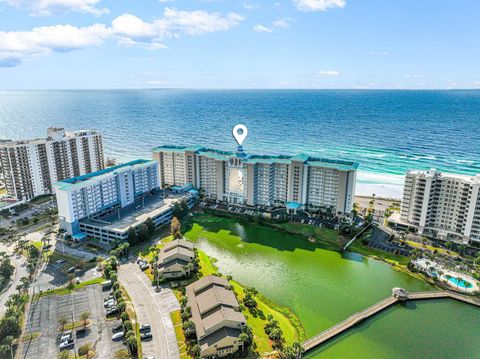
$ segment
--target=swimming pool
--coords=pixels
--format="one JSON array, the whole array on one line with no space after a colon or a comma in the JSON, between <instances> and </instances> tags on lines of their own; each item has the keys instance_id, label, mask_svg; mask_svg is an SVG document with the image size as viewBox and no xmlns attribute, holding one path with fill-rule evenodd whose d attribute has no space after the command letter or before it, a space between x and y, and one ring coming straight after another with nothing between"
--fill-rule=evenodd
<instances>
[{"instance_id":1,"label":"swimming pool","mask_svg":"<svg viewBox=\"0 0 480 359\"><path fill-rule=\"evenodd\" d=\"M472 284L469 282L463 279L459 279L452 277L451 277L447 280L456 286L459 287L466 289L472 288Z\"/></svg>"}]
</instances>

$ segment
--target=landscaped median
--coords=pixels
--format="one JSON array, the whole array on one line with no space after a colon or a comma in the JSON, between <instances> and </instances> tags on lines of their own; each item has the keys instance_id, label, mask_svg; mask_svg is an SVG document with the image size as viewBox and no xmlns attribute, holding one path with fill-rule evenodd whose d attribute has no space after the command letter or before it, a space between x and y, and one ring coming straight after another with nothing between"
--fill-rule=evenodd
<instances>
[{"instance_id":1,"label":"landscaped median","mask_svg":"<svg viewBox=\"0 0 480 359\"><path fill-rule=\"evenodd\" d=\"M76 290L78 290L90 285L101 285L104 280L102 277L98 277L100 278L96 278L86 281L82 282L78 284L72 285L65 287L59 288L38 293L37 292L33 298L33 300L37 300L42 297L46 296L55 295L66 295L71 293Z\"/></svg>"}]
</instances>

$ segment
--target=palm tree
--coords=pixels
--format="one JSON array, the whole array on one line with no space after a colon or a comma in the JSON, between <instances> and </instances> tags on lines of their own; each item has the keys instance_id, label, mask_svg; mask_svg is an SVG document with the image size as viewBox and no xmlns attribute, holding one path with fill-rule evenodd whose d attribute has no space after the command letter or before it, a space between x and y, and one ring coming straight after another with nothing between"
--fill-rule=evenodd
<instances>
[{"instance_id":1,"label":"palm tree","mask_svg":"<svg viewBox=\"0 0 480 359\"><path fill-rule=\"evenodd\" d=\"M58 319L58 323L61 327L61 332L63 332L66 324L68 323L68 319L64 316Z\"/></svg>"},{"instance_id":2,"label":"palm tree","mask_svg":"<svg viewBox=\"0 0 480 359\"><path fill-rule=\"evenodd\" d=\"M463 278L459 276L457 277L456 278L456 282L457 280L456 286L457 284L457 289L459 289L459 286L462 282L463 284Z\"/></svg>"},{"instance_id":3,"label":"palm tree","mask_svg":"<svg viewBox=\"0 0 480 359\"><path fill-rule=\"evenodd\" d=\"M92 316L91 315L90 311L83 311L85 312L81 313L80 317L80 320L84 321L83 322L83 327L85 328L87 324L88 319Z\"/></svg>"},{"instance_id":4,"label":"palm tree","mask_svg":"<svg viewBox=\"0 0 480 359\"><path fill-rule=\"evenodd\" d=\"M125 342L131 354L134 355L137 350L137 341L135 336L132 331L129 331L127 334Z\"/></svg>"}]
</instances>

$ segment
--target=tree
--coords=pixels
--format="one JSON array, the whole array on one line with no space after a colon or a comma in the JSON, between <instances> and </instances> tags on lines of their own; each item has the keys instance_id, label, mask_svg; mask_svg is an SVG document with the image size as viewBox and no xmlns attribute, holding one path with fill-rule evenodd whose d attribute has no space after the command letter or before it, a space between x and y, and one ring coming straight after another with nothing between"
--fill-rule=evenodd
<instances>
[{"instance_id":1,"label":"tree","mask_svg":"<svg viewBox=\"0 0 480 359\"><path fill-rule=\"evenodd\" d=\"M17 317L9 316L4 316L0 321L0 338L5 338L11 336L15 338L16 338L21 334L21 330L18 319Z\"/></svg>"},{"instance_id":2,"label":"tree","mask_svg":"<svg viewBox=\"0 0 480 359\"><path fill-rule=\"evenodd\" d=\"M145 223L144 223L140 225L139 230L139 241L142 242L148 240L150 237L149 229Z\"/></svg>"},{"instance_id":3,"label":"tree","mask_svg":"<svg viewBox=\"0 0 480 359\"><path fill-rule=\"evenodd\" d=\"M128 313L124 312L122 313L121 313L120 317L122 321L122 323L124 323L130 320L129 319Z\"/></svg>"},{"instance_id":4,"label":"tree","mask_svg":"<svg viewBox=\"0 0 480 359\"><path fill-rule=\"evenodd\" d=\"M191 337L194 333L195 335L195 327L194 323L190 320L189 320L183 323L183 329L186 337Z\"/></svg>"},{"instance_id":5,"label":"tree","mask_svg":"<svg viewBox=\"0 0 480 359\"><path fill-rule=\"evenodd\" d=\"M84 345L80 346L78 350L78 354L81 356L86 356L86 359L89 359L92 349L92 344L90 343L85 343Z\"/></svg>"},{"instance_id":6,"label":"tree","mask_svg":"<svg viewBox=\"0 0 480 359\"><path fill-rule=\"evenodd\" d=\"M171 227L171 233L174 238L180 238L182 237L181 230L181 225L177 217L175 215L172 219L170 229Z\"/></svg>"},{"instance_id":7,"label":"tree","mask_svg":"<svg viewBox=\"0 0 480 359\"><path fill-rule=\"evenodd\" d=\"M128 242L132 245L134 245L138 243L138 237L136 232L134 228L132 227L131 226L128 230L127 234Z\"/></svg>"},{"instance_id":8,"label":"tree","mask_svg":"<svg viewBox=\"0 0 480 359\"><path fill-rule=\"evenodd\" d=\"M150 237L151 236L155 233L156 228L155 224L152 219L151 217L148 217L145 222L146 227L147 226L149 233Z\"/></svg>"},{"instance_id":9,"label":"tree","mask_svg":"<svg viewBox=\"0 0 480 359\"><path fill-rule=\"evenodd\" d=\"M304 351L304 349L302 345L298 341L294 341L291 346L287 346L283 348L283 350L281 354L281 358L284 359L299 359L301 358Z\"/></svg>"},{"instance_id":10,"label":"tree","mask_svg":"<svg viewBox=\"0 0 480 359\"><path fill-rule=\"evenodd\" d=\"M133 331L132 331L127 332L127 333L125 342L131 354L134 355L137 351L137 341Z\"/></svg>"},{"instance_id":11,"label":"tree","mask_svg":"<svg viewBox=\"0 0 480 359\"><path fill-rule=\"evenodd\" d=\"M69 359L70 357L70 352L68 351L61 351L59 354L59 359Z\"/></svg>"},{"instance_id":12,"label":"tree","mask_svg":"<svg viewBox=\"0 0 480 359\"><path fill-rule=\"evenodd\" d=\"M174 203L173 216L179 218L183 218L188 212L188 205L186 201L185 200L182 200L182 201Z\"/></svg>"},{"instance_id":13,"label":"tree","mask_svg":"<svg viewBox=\"0 0 480 359\"><path fill-rule=\"evenodd\" d=\"M251 293L247 292L244 297L243 300L243 304L247 307L251 309L251 308L255 308L257 306L257 302L256 301L252 295Z\"/></svg>"},{"instance_id":14,"label":"tree","mask_svg":"<svg viewBox=\"0 0 480 359\"><path fill-rule=\"evenodd\" d=\"M125 312L126 307L126 303L124 302L119 302L118 301L117 306L120 312Z\"/></svg>"},{"instance_id":15,"label":"tree","mask_svg":"<svg viewBox=\"0 0 480 359\"><path fill-rule=\"evenodd\" d=\"M67 318L65 316L58 318L58 324L60 325L61 329L60 331L63 332L65 327L65 326L68 322Z\"/></svg>"},{"instance_id":16,"label":"tree","mask_svg":"<svg viewBox=\"0 0 480 359\"><path fill-rule=\"evenodd\" d=\"M199 358L201 353L201 349L199 345L197 344L196 344L192 347L191 352L192 356L196 357L194 358Z\"/></svg>"},{"instance_id":17,"label":"tree","mask_svg":"<svg viewBox=\"0 0 480 359\"><path fill-rule=\"evenodd\" d=\"M87 324L88 319L92 316L91 315L90 311L85 311L83 312L82 312L80 316L80 320L84 321L83 322L83 327L85 328Z\"/></svg>"},{"instance_id":18,"label":"tree","mask_svg":"<svg viewBox=\"0 0 480 359\"><path fill-rule=\"evenodd\" d=\"M281 341L283 335L282 331L279 327L275 327L270 331L269 336L270 339L277 342Z\"/></svg>"}]
</instances>

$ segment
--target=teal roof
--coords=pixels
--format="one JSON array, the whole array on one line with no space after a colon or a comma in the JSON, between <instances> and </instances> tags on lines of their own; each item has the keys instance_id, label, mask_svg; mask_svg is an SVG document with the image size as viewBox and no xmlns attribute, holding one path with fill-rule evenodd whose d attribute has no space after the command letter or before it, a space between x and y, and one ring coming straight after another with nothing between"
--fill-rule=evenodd
<instances>
[{"instance_id":1,"label":"teal roof","mask_svg":"<svg viewBox=\"0 0 480 359\"><path fill-rule=\"evenodd\" d=\"M303 162L307 165L317 167L323 167L346 171L351 170L356 170L360 166L358 162L339 160L335 160L322 158L312 157L306 154L299 154L294 156L282 155L246 155L246 157L239 157L236 152L224 151L197 146L173 146L168 145L164 146L160 146L153 149L153 152L166 152L170 151L175 152L193 151L198 154L219 160L226 161L233 157L241 158L243 163L250 163L254 164L258 163L263 164L271 164L276 163L285 164L289 164L293 161L298 161Z\"/></svg>"},{"instance_id":2,"label":"teal roof","mask_svg":"<svg viewBox=\"0 0 480 359\"><path fill-rule=\"evenodd\" d=\"M83 187L89 184L95 184L98 179L106 178L109 174L118 172L123 169L130 167L133 169L138 167L156 163L154 160L139 159L132 161L126 163L111 167L106 168L102 170L79 176L67 179L54 183L54 186L59 189L66 190L70 190Z\"/></svg>"}]
</instances>

